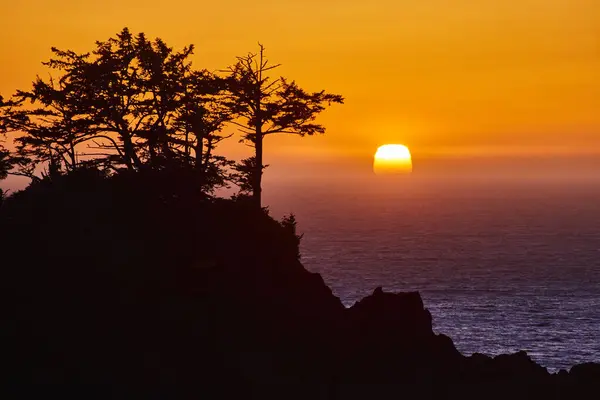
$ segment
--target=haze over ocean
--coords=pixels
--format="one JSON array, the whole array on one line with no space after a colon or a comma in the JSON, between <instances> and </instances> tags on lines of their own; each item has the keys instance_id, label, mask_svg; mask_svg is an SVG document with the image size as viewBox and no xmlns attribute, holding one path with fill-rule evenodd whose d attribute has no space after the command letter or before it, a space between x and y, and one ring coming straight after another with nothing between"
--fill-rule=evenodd
<instances>
[{"instance_id":1,"label":"haze over ocean","mask_svg":"<svg viewBox=\"0 0 600 400\"><path fill-rule=\"evenodd\" d=\"M323 181L319 183L281 183L266 185L265 200L275 217L294 211L298 219L300 231L305 234L302 243L302 261L308 269L321 273L326 282L348 307L378 286L391 291L420 291L433 317L435 330L451 336L462 353L482 352L489 355L525 350L540 364L552 370L569 367L577 363L597 360L600 353L600 224L600 188L596 182L563 183L532 181L476 182L468 180L432 184L414 177L398 180L374 178L362 181Z\"/></svg>"}]
</instances>

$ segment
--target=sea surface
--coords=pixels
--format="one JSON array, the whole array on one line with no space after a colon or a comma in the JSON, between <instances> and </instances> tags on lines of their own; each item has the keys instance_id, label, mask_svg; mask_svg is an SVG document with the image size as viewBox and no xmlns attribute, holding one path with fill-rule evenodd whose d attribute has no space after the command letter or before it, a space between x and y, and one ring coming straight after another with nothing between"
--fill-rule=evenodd
<instances>
[{"instance_id":1,"label":"sea surface","mask_svg":"<svg viewBox=\"0 0 600 400\"><path fill-rule=\"evenodd\" d=\"M534 182L423 182L411 177L398 179L380 178L365 182L328 182L326 178L316 184L292 183L269 184L265 191L265 201L276 218L291 211L297 216L299 231L304 233L301 246L303 263L310 270L318 272L347 307L370 293L378 286L390 291L419 291L432 314L435 330L450 336L463 354L478 352L490 355L526 350L534 360L552 371L588 361L600 362L600 185L580 183L571 185Z\"/></svg>"}]
</instances>

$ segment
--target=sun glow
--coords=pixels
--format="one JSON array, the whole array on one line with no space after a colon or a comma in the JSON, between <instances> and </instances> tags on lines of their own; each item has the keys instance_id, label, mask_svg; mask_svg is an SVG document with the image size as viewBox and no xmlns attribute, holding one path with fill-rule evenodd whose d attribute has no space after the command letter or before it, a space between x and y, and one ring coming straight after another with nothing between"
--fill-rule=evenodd
<instances>
[{"instance_id":1,"label":"sun glow","mask_svg":"<svg viewBox=\"0 0 600 400\"><path fill-rule=\"evenodd\" d=\"M408 174L412 172L412 159L410 151L406 146L398 144L388 144L379 147L374 157L374 163L373 167L376 174Z\"/></svg>"}]
</instances>

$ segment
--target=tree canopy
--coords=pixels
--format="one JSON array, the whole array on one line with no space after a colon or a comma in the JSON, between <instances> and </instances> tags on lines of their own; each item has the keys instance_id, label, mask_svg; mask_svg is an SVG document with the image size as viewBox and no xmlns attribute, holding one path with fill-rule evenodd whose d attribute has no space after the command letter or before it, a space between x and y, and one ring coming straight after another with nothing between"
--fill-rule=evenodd
<instances>
[{"instance_id":1,"label":"tree canopy","mask_svg":"<svg viewBox=\"0 0 600 400\"><path fill-rule=\"evenodd\" d=\"M10 173L38 180L92 166L107 172L176 169L194 170L194 181L207 193L230 182L237 184L242 193L252 193L259 207L263 166L262 140L267 135L277 133L295 134L302 136L325 132L325 128L314 120L330 103L343 103L343 97L322 91L311 93L300 88L295 82L283 78L271 79L267 73L279 65L268 65L262 45L259 53L240 57L225 75L193 67L191 60L194 49L193 44L176 51L159 38L150 41L143 33L134 35L126 28L106 41L97 41L92 51L85 53L52 48L52 57L44 64L52 72L46 80L38 76L29 90L18 90L11 100L0 102L1 114L0 133L5 134L10 131L15 152L0 146L0 179ZM242 134L242 140L254 147L255 155L237 164L215 151L221 141L232 136L235 130L224 134L225 127L238 127Z\"/></svg>"},{"instance_id":2,"label":"tree canopy","mask_svg":"<svg viewBox=\"0 0 600 400\"><path fill-rule=\"evenodd\" d=\"M23 160L22 157L15 155L4 146L5 142L7 141L6 136L8 132L11 132L23 125L23 115L14 109L19 105L17 103L11 100L5 100L0 94L0 180L5 179L10 171L15 168L15 166L23 164Z\"/></svg>"},{"instance_id":3,"label":"tree canopy","mask_svg":"<svg viewBox=\"0 0 600 400\"><path fill-rule=\"evenodd\" d=\"M259 52L249 54L243 57L238 57L238 62L229 69L231 95L238 108L239 121L234 122L242 132L244 141L250 144L255 150L254 158L248 161L246 166L252 165L250 179L254 200L257 205L261 206L261 187L263 166L263 140L267 135L278 134L292 134L300 136L319 134L325 133L325 127L315 122L317 116L328 106L334 103L343 103L344 99L341 95L327 93L323 90L316 92L308 92L298 86L295 81L290 81L283 77L276 78L270 77L269 72L279 67L279 64L270 64L265 55L265 47L259 44Z\"/></svg>"}]
</instances>

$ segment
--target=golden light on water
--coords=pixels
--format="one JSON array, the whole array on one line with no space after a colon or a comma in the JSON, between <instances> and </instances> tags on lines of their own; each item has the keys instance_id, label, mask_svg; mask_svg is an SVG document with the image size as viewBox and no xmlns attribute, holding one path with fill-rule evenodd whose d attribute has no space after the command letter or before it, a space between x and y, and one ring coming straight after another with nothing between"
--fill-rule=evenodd
<instances>
[{"instance_id":1,"label":"golden light on water","mask_svg":"<svg viewBox=\"0 0 600 400\"><path fill-rule=\"evenodd\" d=\"M373 169L376 174L410 174L412 171L412 159L410 151L406 146L398 144L388 144L379 147L375 153Z\"/></svg>"}]
</instances>

